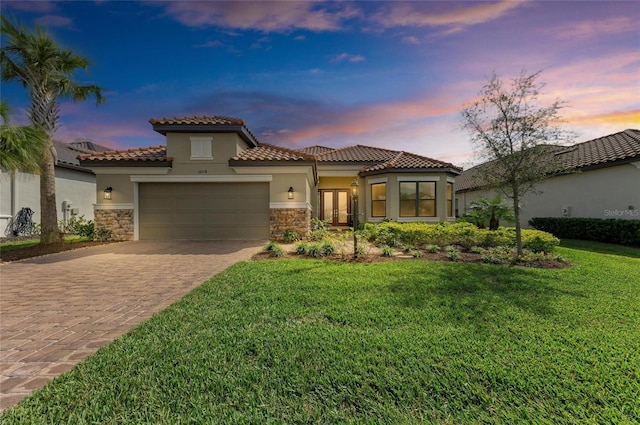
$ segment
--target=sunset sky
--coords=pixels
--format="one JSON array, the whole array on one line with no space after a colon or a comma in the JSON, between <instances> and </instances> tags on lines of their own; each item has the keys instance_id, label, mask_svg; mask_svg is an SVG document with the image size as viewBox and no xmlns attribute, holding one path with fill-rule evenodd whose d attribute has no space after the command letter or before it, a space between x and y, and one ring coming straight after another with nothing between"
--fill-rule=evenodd
<instances>
[{"instance_id":1,"label":"sunset sky","mask_svg":"<svg viewBox=\"0 0 640 425\"><path fill-rule=\"evenodd\" d=\"M32 28L36 22L48 28L58 43L91 59L90 72L76 74L79 81L103 86L108 102L96 107L94 101L61 104L61 125L55 138L69 142L82 137L117 149L164 144L164 137L153 131L148 119L173 116L220 115L243 118L260 141L291 148L319 145L333 147L360 144L407 151L467 166L476 162L469 138L460 128L460 109L476 96L493 71L507 80L525 72L541 71L549 101L559 98L568 103L562 111L566 128L577 132L577 143L640 125L640 8L637 1L526 1L298 2L70 1L1 1L1 12ZM20 84L3 82L1 95L15 111L14 120L24 122L29 97Z\"/></svg>"}]
</instances>

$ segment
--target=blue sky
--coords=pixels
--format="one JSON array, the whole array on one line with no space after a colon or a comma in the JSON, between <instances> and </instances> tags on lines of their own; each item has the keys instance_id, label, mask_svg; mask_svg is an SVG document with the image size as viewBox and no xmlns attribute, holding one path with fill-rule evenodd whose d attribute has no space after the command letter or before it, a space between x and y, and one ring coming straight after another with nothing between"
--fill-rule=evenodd
<instances>
[{"instance_id":1,"label":"blue sky","mask_svg":"<svg viewBox=\"0 0 640 425\"><path fill-rule=\"evenodd\" d=\"M0 11L31 27L36 23L46 26L59 43L91 59L90 72L77 74L78 80L103 86L108 102L96 107L94 101L61 104L61 125L56 138L68 142L82 137L118 149L164 144L164 137L152 131L149 118L201 115L221 115L243 118L260 141L292 148L318 144L333 147L360 144L403 150L463 165L476 163L468 135L459 129L461 108L476 96L493 71L507 80L523 72L543 71L539 79L547 84L545 100L563 99L568 105L562 112L566 128L577 132L579 142L640 125L640 9L636 1L525 1L299 2L67 1L2 1ZM28 102L27 94L19 83L2 83L2 96L16 112L15 120L23 120Z\"/></svg>"}]
</instances>

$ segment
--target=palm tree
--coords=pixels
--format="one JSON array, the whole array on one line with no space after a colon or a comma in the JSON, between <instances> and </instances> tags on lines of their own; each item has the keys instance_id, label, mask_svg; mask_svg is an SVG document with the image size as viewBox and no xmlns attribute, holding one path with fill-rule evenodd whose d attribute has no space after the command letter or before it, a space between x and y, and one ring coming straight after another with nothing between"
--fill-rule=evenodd
<instances>
[{"instance_id":1,"label":"palm tree","mask_svg":"<svg viewBox=\"0 0 640 425\"><path fill-rule=\"evenodd\" d=\"M473 216L479 220L483 224L488 221L490 230L498 230L500 220L511 222L515 221L515 216L508 202L504 201L497 195L494 199L489 199L482 197L477 198L469 204L472 211Z\"/></svg>"},{"instance_id":2,"label":"palm tree","mask_svg":"<svg viewBox=\"0 0 640 425\"><path fill-rule=\"evenodd\" d=\"M3 15L1 19L2 26L1 33L7 36L4 45L0 51L0 66L3 82L18 81L29 91L30 100L29 117L34 126L42 130L46 136L46 147L39 163L40 177L41 244L60 242L61 238L57 223L55 188L55 168L56 156L53 140L59 119L59 99L66 98L75 101L85 100L91 95L95 95L97 103L103 102L102 89L95 85L82 85L73 79L74 74L78 69L86 70L89 64L88 59L60 47L55 41L41 26L37 25L32 33L23 26L19 26Z\"/></svg>"},{"instance_id":3,"label":"palm tree","mask_svg":"<svg viewBox=\"0 0 640 425\"><path fill-rule=\"evenodd\" d=\"M41 130L33 126L15 126L10 121L10 109L7 103L3 101L0 104L0 167L6 170L12 174L18 171L36 174L39 172L39 164L46 146L46 137Z\"/></svg>"}]
</instances>

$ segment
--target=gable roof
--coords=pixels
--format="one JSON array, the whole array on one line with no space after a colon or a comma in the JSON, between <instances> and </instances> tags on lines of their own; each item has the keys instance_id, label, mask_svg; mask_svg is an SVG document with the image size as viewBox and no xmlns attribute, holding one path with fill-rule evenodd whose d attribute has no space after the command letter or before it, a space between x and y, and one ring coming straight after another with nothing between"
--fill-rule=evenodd
<instances>
[{"instance_id":1,"label":"gable roof","mask_svg":"<svg viewBox=\"0 0 640 425\"><path fill-rule=\"evenodd\" d=\"M235 164L243 162L293 162L298 161L315 162L315 156L299 151L289 149L269 144L262 143L257 147L244 150L230 159L230 165L232 161Z\"/></svg>"},{"instance_id":2,"label":"gable roof","mask_svg":"<svg viewBox=\"0 0 640 425\"><path fill-rule=\"evenodd\" d=\"M215 133L230 132L237 133L245 142L251 146L257 147L259 143L257 139L249 129L243 119L223 116L197 116L194 117L153 118L149 120L156 132L165 135L169 132Z\"/></svg>"},{"instance_id":3,"label":"gable roof","mask_svg":"<svg viewBox=\"0 0 640 425\"><path fill-rule=\"evenodd\" d=\"M89 141L78 141L70 143L65 143L54 139L54 146L56 153L56 166L78 170L91 173L92 171L86 168L82 167L78 159L77 158L78 154L87 154L103 150L108 150L109 148L94 143Z\"/></svg>"},{"instance_id":4,"label":"gable roof","mask_svg":"<svg viewBox=\"0 0 640 425\"><path fill-rule=\"evenodd\" d=\"M78 155L79 163L86 166L171 166L173 158L166 155L166 146L163 145L141 148L122 150L112 150Z\"/></svg>"},{"instance_id":5,"label":"gable roof","mask_svg":"<svg viewBox=\"0 0 640 425\"><path fill-rule=\"evenodd\" d=\"M634 129L628 129L623 131L566 147L558 146L551 152L566 170L585 170L608 167L640 160L640 130ZM482 169L491 165L490 161L464 171L456 180L456 191L467 191L482 188Z\"/></svg>"},{"instance_id":6,"label":"gable roof","mask_svg":"<svg viewBox=\"0 0 640 425\"><path fill-rule=\"evenodd\" d=\"M315 146L305 147L307 148L298 149L298 151L308 154L314 155L323 153L335 150L332 148L326 147L318 145L313 145Z\"/></svg>"}]
</instances>

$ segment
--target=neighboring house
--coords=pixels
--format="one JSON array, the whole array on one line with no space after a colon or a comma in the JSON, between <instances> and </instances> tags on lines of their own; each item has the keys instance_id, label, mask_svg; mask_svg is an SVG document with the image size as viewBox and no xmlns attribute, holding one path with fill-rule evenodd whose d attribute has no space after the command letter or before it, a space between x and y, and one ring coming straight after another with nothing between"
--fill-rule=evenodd
<instances>
[{"instance_id":1,"label":"neighboring house","mask_svg":"<svg viewBox=\"0 0 640 425\"><path fill-rule=\"evenodd\" d=\"M279 239L287 229L297 230L302 236L308 234L312 217L328 220L334 226L348 226L351 222L351 185L354 180L358 182L360 221L379 221L386 219L401 221L453 221L453 199L455 178L462 170L448 163L408 153L359 145L340 149L332 149L318 146L296 150L260 143L240 118L210 117L163 118L150 120L154 130L166 136L166 145L144 148L104 152L79 156L81 165L92 169L97 175L97 202L95 212L96 225L110 229L115 240L162 239Z\"/></svg>"},{"instance_id":2,"label":"neighboring house","mask_svg":"<svg viewBox=\"0 0 640 425\"><path fill-rule=\"evenodd\" d=\"M57 216L60 221L66 220L74 216L83 216L88 220L93 219L93 215L95 199L95 174L89 169L81 166L76 156L109 149L88 141L78 141L68 144L55 140L54 145L57 157L55 168L56 186ZM40 180L39 175L17 172L13 175L0 168L0 231L0 235L4 236L8 223L22 208L27 207L34 211L33 222L40 223Z\"/></svg>"},{"instance_id":3,"label":"neighboring house","mask_svg":"<svg viewBox=\"0 0 640 425\"><path fill-rule=\"evenodd\" d=\"M620 132L566 147L559 146L551 153L569 172L550 177L536 186L536 192L527 194L522 201L521 222L524 226L528 226L528 221L534 217L579 217L604 218L640 219L640 130L629 129ZM495 196L497 192L482 189L482 170L492 163L485 163L464 171L456 180L456 209L459 216L469 211L469 203L479 196L490 197Z\"/></svg>"}]
</instances>

